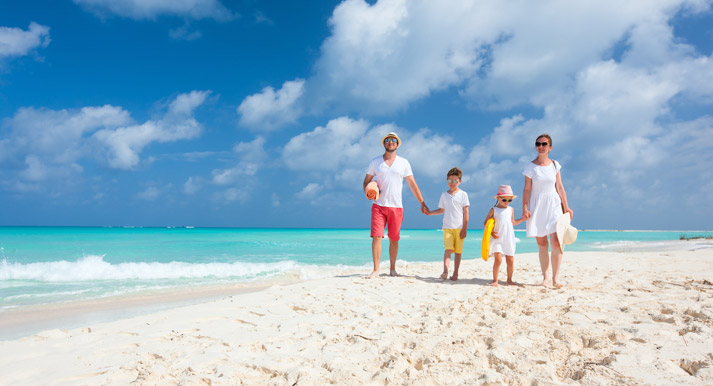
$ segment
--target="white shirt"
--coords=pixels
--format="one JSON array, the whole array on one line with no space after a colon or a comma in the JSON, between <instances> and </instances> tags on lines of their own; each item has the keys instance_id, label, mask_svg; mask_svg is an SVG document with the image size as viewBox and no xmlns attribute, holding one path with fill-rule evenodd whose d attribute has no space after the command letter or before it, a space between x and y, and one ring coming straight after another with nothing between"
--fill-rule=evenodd
<instances>
[{"instance_id":1,"label":"white shirt","mask_svg":"<svg viewBox=\"0 0 713 386\"><path fill-rule=\"evenodd\" d=\"M452 195L447 191L443 192L440 198L438 206L444 209L443 225L443 229L462 229L463 225L463 216L464 208L469 206L469 199L467 193L459 189L459 191Z\"/></svg>"},{"instance_id":2,"label":"white shirt","mask_svg":"<svg viewBox=\"0 0 713 386\"><path fill-rule=\"evenodd\" d=\"M410 163L404 158L397 156L390 167L384 161L383 156L378 156L371 161L366 173L373 176L380 190L380 194L379 199L374 202L380 206L402 208L402 200L403 178L413 175Z\"/></svg>"}]
</instances>

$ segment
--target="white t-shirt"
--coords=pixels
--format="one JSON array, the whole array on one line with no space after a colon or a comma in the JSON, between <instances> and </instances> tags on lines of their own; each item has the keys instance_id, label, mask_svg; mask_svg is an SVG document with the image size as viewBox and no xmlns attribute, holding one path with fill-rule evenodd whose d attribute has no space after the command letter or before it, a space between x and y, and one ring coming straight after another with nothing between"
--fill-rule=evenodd
<instances>
[{"instance_id":1,"label":"white t-shirt","mask_svg":"<svg viewBox=\"0 0 713 386\"><path fill-rule=\"evenodd\" d=\"M443 192L440 198L438 206L444 209L443 225L443 229L462 229L463 225L463 216L464 208L469 206L469 199L467 193L462 190L457 191L453 196L447 191Z\"/></svg>"},{"instance_id":2,"label":"white t-shirt","mask_svg":"<svg viewBox=\"0 0 713 386\"><path fill-rule=\"evenodd\" d=\"M379 199L374 202L381 207L390 207L403 208L402 201L403 178L413 175L410 163L404 158L397 156L390 167L384 162L382 155L374 158L370 163L366 173L374 176L373 181L376 181L380 191Z\"/></svg>"}]
</instances>

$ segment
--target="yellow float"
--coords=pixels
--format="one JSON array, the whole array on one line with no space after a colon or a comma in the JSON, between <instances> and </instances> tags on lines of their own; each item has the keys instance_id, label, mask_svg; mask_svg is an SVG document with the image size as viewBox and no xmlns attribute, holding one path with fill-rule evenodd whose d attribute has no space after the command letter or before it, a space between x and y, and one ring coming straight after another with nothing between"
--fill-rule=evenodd
<instances>
[{"instance_id":1,"label":"yellow float","mask_svg":"<svg viewBox=\"0 0 713 386\"><path fill-rule=\"evenodd\" d=\"M489 249L490 238L494 225L494 219L490 217L487 221L485 225L481 247L481 256L484 261L488 260L489 253Z\"/></svg>"}]
</instances>

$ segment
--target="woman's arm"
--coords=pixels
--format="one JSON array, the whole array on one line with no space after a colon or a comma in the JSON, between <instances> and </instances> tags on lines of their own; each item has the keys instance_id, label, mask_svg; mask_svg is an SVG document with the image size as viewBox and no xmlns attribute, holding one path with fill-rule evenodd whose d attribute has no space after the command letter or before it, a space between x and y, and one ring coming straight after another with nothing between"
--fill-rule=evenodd
<instances>
[{"instance_id":1,"label":"woman's arm","mask_svg":"<svg viewBox=\"0 0 713 386\"><path fill-rule=\"evenodd\" d=\"M532 188L532 178L525 176L525 183L523 191L522 218L529 219L531 214L528 207Z\"/></svg>"},{"instance_id":2,"label":"woman's arm","mask_svg":"<svg viewBox=\"0 0 713 386\"><path fill-rule=\"evenodd\" d=\"M564 211L566 213L570 213L571 218L569 219L573 219L573 212L569 207L568 205L566 193L563 185L561 175L559 171L558 170L556 177L556 189L563 205Z\"/></svg>"}]
</instances>

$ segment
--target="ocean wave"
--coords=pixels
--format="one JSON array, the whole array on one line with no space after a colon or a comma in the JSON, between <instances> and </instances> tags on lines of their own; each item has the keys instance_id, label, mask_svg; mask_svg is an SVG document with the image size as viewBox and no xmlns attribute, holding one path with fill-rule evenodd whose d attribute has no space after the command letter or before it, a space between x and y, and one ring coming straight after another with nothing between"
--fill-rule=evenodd
<instances>
[{"instance_id":1,"label":"ocean wave","mask_svg":"<svg viewBox=\"0 0 713 386\"><path fill-rule=\"evenodd\" d=\"M8 262L4 258L0 263L0 281L9 280L27 280L43 282L71 282L113 280L150 280L173 279L228 278L246 278L270 276L300 269L298 264L293 261L284 261L272 263L249 263L245 262L223 263L196 263L174 262L165 263L151 262L134 262L114 264L104 261L103 256L89 255L74 261L61 261L30 263L26 264Z\"/></svg>"},{"instance_id":2,"label":"ocean wave","mask_svg":"<svg viewBox=\"0 0 713 386\"><path fill-rule=\"evenodd\" d=\"M708 248L713 247L713 243L706 242L705 240L700 242L691 242L683 240L668 240L646 241L640 241L618 240L619 241L601 242L595 242L590 244L592 248L598 249L609 250L624 252L646 252L653 251L674 250L678 249L693 250Z\"/></svg>"}]
</instances>

